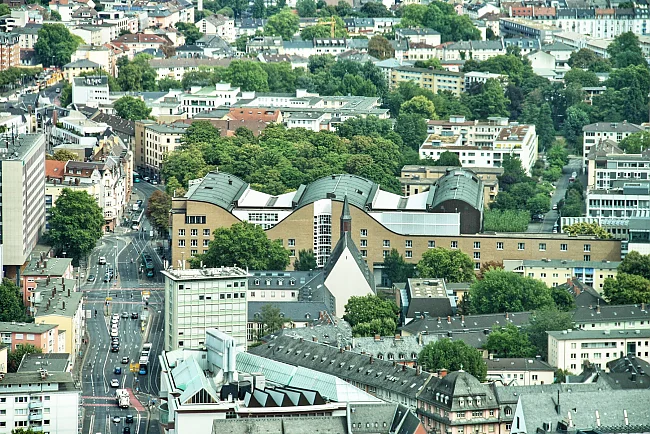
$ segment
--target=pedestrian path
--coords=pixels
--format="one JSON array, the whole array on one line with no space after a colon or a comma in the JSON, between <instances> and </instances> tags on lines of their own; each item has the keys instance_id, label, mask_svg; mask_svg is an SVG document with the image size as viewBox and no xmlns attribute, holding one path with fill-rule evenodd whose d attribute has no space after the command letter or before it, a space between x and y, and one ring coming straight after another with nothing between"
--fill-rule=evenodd
<instances>
[{"instance_id":1,"label":"pedestrian path","mask_svg":"<svg viewBox=\"0 0 650 434\"><path fill-rule=\"evenodd\" d=\"M136 411L140 412L145 410L144 406L143 406L134 394L132 390L132 389L129 388L125 389L129 392L130 402L132 406Z\"/></svg>"}]
</instances>

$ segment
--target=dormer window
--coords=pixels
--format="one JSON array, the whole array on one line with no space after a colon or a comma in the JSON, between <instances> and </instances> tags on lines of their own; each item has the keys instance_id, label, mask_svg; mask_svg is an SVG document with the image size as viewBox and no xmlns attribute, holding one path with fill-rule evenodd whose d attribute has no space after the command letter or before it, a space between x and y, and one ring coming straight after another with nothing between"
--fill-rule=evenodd
<instances>
[{"instance_id":1,"label":"dormer window","mask_svg":"<svg viewBox=\"0 0 650 434\"><path fill-rule=\"evenodd\" d=\"M255 279L254 281L254 285L258 286L260 285L260 281L259 279Z\"/></svg>"},{"instance_id":2,"label":"dormer window","mask_svg":"<svg viewBox=\"0 0 650 434\"><path fill-rule=\"evenodd\" d=\"M459 404L461 407L464 406L465 402L463 398L460 398L459 400Z\"/></svg>"}]
</instances>

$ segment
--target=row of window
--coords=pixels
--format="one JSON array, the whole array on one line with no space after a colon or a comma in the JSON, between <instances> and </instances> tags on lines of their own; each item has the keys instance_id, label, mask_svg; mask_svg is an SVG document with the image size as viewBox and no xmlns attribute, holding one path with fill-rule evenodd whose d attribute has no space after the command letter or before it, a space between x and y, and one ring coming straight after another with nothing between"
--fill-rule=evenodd
<instances>
[{"instance_id":1,"label":"row of window","mask_svg":"<svg viewBox=\"0 0 650 434\"><path fill-rule=\"evenodd\" d=\"M198 240L196 239L191 239L190 242L190 246L193 247L198 247ZM202 247L209 247L210 240L205 238L202 242ZM184 239L180 239L182 240L178 240L178 247L185 247L186 243Z\"/></svg>"},{"instance_id":2,"label":"row of window","mask_svg":"<svg viewBox=\"0 0 650 434\"><path fill-rule=\"evenodd\" d=\"M194 237L198 236L198 229L190 229L190 236ZM181 237L186 235L186 230L184 229L178 229L178 236L182 236ZM211 233L210 229L203 229L203 235L208 237L212 234Z\"/></svg>"}]
</instances>

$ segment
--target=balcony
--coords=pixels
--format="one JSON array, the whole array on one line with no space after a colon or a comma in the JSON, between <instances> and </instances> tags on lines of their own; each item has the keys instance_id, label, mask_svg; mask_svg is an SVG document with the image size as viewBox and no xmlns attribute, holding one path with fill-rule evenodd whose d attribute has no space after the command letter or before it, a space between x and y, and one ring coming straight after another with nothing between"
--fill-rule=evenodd
<instances>
[{"instance_id":1,"label":"balcony","mask_svg":"<svg viewBox=\"0 0 650 434\"><path fill-rule=\"evenodd\" d=\"M42 413L30 413L29 416L29 421L41 421L43 420L43 416Z\"/></svg>"},{"instance_id":2,"label":"balcony","mask_svg":"<svg viewBox=\"0 0 650 434\"><path fill-rule=\"evenodd\" d=\"M42 408L43 406L43 402L39 400L31 400L29 403L29 408L31 409L35 409Z\"/></svg>"}]
</instances>

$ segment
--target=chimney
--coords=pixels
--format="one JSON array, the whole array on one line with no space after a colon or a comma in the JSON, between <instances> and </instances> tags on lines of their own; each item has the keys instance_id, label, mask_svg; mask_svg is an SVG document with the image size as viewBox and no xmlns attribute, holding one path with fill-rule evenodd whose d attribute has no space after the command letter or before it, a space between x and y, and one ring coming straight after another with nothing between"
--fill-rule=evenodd
<instances>
[{"instance_id":1,"label":"chimney","mask_svg":"<svg viewBox=\"0 0 650 434\"><path fill-rule=\"evenodd\" d=\"M448 370L443 368L439 372L439 378L443 378L447 376Z\"/></svg>"},{"instance_id":2,"label":"chimney","mask_svg":"<svg viewBox=\"0 0 650 434\"><path fill-rule=\"evenodd\" d=\"M509 314L507 311L505 315L506 320L510 319L509 318Z\"/></svg>"},{"instance_id":3,"label":"chimney","mask_svg":"<svg viewBox=\"0 0 650 434\"><path fill-rule=\"evenodd\" d=\"M641 310L644 311L646 310L646 307L645 302L642 302L641 305Z\"/></svg>"},{"instance_id":4,"label":"chimney","mask_svg":"<svg viewBox=\"0 0 650 434\"><path fill-rule=\"evenodd\" d=\"M451 316L447 316L447 322L450 323L451 323Z\"/></svg>"},{"instance_id":5,"label":"chimney","mask_svg":"<svg viewBox=\"0 0 650 434\"><path fill-rule=\"evenodd\" d=\"M62 309L65 310L65 301L63 301L62 304Z\"/></svg>"},{"instance_id":6,"label":"chimney","mask_svg":"<svg viewBox=\"0 0 650 434\"><path fill-rule=\"evenodd\" d=\"M440 323L441 323L441 317L438 317L437 322Z\"/></svg>"},{"instance_id":7,"label":"chimney","mask_svg":"<svg viewBox=\"0 0 650 434\"><path fill-rule=\"evenodd\" d=\"M495 354L491 353L489 355L489 360L493 360L494 359L494 355Z\"/></svg>"},{"instance_id":8,"label":"chimney","mask_svg":"<svg viewBox=\"0 0 650 434\"><path fill-rule=\"evenodd\" d=\"M416 374L418 377L421 373L421 368L422 367L418 366L416 368Z\"/></svg>"},{"instance_id":9,"label":"chimney","mask_svg":"<svg viewBox=\"0 0 650 434\"><path fill-rule=\"evenodd\" d=\"M344 352L344 348L342 347L339 348L339 353L343 353Z\"/></svg>"},{"instance_id":10,"label":"chimney","mask_svg":"<svg viewBox=\"0 0 650 434\"><path fill-rule=\"evenodd\" d=\"M67 292L67 296L70 297L71 293L70 289L68 288Z\"/></svg>"},{"instance_id":11,"label":"chimney","mask_svg":"<svg viewBox=\"0 0 650 434\"><path fill-rule=\"evenodd\" d=\"M403 364L402 367L402 371L406 371L406 364Z\"/></svg>"},{"instance_id":12,"label":"chimney","mask_svg":"<svg viewBox=\"0 0 650 434\"><path fill-rule=\"evenodd\" d=\"M576 286L574 289L574 291L576 296L580 295L581 291L579 287Z\"/></svg>"},{"instance_id":13,"label":"chimney","mask_svg":"<svg viewBox=\"0 0 650 434\"><path fill-rule=\"evenodd\" d=\"M395 334L394 338L396 342L397 341L400 341L401 339L401 335L399 334Z\"/></svg>"},{"instance_id":14,"label":"chimney","mask_svg":"<svg viewBox=\"0 0 650 434\"><path fill-rule=\"evenodd\" d=\"M316 336L312 336L312 341L314 342L318 342L318 340Z\"/></svg>"},{"instance_id":15,"label":"chimney","mask_svg":"<svg viewBox=\"0 0 650 434\"><path fill-rule=\"evenodd\" d=\"M597 313L600 314L600 305L598 305L597 308Z\"/></svg>"},{"instance_id":16,"label":"chimney","mask_svg":"<svg viewBox=\"0 0 650 434\"><path fill-rule=\"evenodd\" d=\"M374 337L374 341L376 342L381 340L381 336L379 334L375 334Z\"/></svg>"},{"instance_id":17,"label":"chimney","mask_svg":"<svg viewBox=\"0 0 650 434\"><path fill-rule=\"evenodd\" d=\"M465 321L465 315L461 315L461 322L464 323Z\"/></svg>"},{"instance_id":18,"label":"chimney","mask_svg":"<svg viewBox=\"0 0 650 434\"><path fill-rule=\"evenodd\" d=\"M373 364L373 355L370 355L369 363L372 364Z\"/></svg>"}]
</instances>

